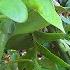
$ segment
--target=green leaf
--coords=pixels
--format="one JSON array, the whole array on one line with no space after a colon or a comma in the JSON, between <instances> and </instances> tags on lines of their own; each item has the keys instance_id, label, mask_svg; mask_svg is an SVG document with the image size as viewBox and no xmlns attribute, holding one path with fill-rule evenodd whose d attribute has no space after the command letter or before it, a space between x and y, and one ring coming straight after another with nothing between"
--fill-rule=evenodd
<instances>
[{"instance_id":1,"label":"green leaf","mask_svg":"<svg viewBox=\"0 0 70 70\"><path fill-rule=\"evenodd\" d=\"M63 33L47 33L41 32L37 31L39 32L34 32L34 36L37 41L42 44L44 44L46 42L55 41L59 39L63 39L65 36L65 34Z\"/></svg>"},{"instance_id":2,"label":"green leaf","mask_svg":"<svg viewBox=\"0 0 70 70\"><path fill-rule=\"evenodd\" d=\"M42 69L40 65L38 63L36 59L34 59L34 69L32 70L45 70L43 69Z\"/></svg>"},{"instance_id":3,"label":"green leaf","mask_svg":"<svg viewBox=\"0 0 70 70\"><path fill-rule=\"evenodd\" d=\"M0 70L16 70L17 68L17 64L15 63L6 63L8 64L4 63L1 63Z\"/></svg>"},{"instance_id":4,"label":"green leaf","mask_svg":"<svg viewBox=\"0 0 70 70\"><path fill-rule=\"evenodd\" d=\"M33 50L35 50L34 45L32 48L28 49L26 55L21 57L22 59L26 59L33 60L35 57L34 53L35 55L35 51Z\"/></svg>"},{"instance_id":5,"label":"green leaf","mask_svg":"<svg viewBox=\"0 0 70 70\"><path fill-rule=\"evenodd\" d=\"M38 49L45 57L49 59L53 62L62 66L62 67L66 67L70 68L70 65L63 61L63 60L56 56L52 53L46 48L39 44L38 45L38 41L37 43Z\"/></svg>"},{"instance_id":6,"label":"green leaf","mask_svg":"<svg viewBox=\"0 0 70 70\"><path fill-rule=\"evenodd\" d=\"M2 58L5 47L6 44L8 39L7 37L8 35L1 32L0 33L0 61L1 59Z\"/></svg>"},{"instance_id":7,"label":"green leaf","mask_svg":"<svg viewBox=\"0 0 70 70\"><path fill-rule=\"evenodd\" d=\"M19 59L18 66L19 70L24 70L22 69L29 70L33 70L34 66L34 61L33 60L35 59L35 55L33 54L35 54L34 47L32 48L27 50L27 51L26 55L20 57L20 59L24 60L24 59L29 61L23 61L19 62L21 61Z\"/></svg>"},{"instance_id":8,"label":"green leaf","mask_svg":"<svg viewBox=\"0 0 70 70\"><path fill-rule=\"evenodd\" d=\"M53 4L52 0L28 0L28 2L27 2L30 8L31 7L32 8L36 11L48 22L61 30L65 33L62 23L62 22L58 14L56 13L55 8Z\"/></svg>"},{"instance_id":9,"label":"green leaf","mask_svg":"<svg viewBox=\"0 0 70 70\"><path fill-rule=\"evenodd\" d=\"M26 20L28 16L27 8L26 7L24 3L20 0L11 0L13 1L9 0L4 1L6 0L0 0L0 12L4 14L4 15L17 22L22 22L26 21Z\"/></svg>"},{"instance_id":10,"label":"green leaf","mask_svg":"<svg viewBox=\"0 0 70 70\"><path fill-rule=\"evenodd\" d=\"M34 66L32 62L18 62L18 66L19 70L25 70L23 69L28 70L33 70Z\"/></svg>"},{"instance_id":11,"label":"green leaf","mask_svg":"<svg viewBox=\"0 0 70 70\"><path fill-rule=\"evenodd\" d=\"M6 33L10 34L14 31L15 25L14 27L15 23L15 22L10 19L6 18L4 19L0 19L0 29L2 32L8 34Z\"/></svg>"},{"instance_id":12,"label":"green leaf","mask_svg":"<svg viewBox=\"0 0 70 70\"><path fill-rule=\"evenodd\" d=\"M11 27L12 20L8 19L0 19L0 61L3 54L6 44L10 36L9 33L12 33L12 29L11 31L12 25ZM8 23L8 24L7 25L7 23Z\"/></svg>"},{"instance_id":13,"label":"green leaf","mask_svg":"<svg viewBox=\"0 0 70 70\"><path fill-rule=\"evenodd\" d=\"M36 31L49 25L40 15L32 10L29 12L29 19L23 24L17 24L15 25L15 29L14 34L19 34L30 33Z\"/></svg>"},{"instance_id":14,"label":"green leaf","mask_svg":"<svg viewBox=\"0 0 70 70\"><path fill-rule=\"evenodd\" d=\"M67 70L67 68L63 67L60 65L55 65L57 66L57 70Z\"/></svg>"},{"instance_id":15,"label":"green leaf","mask_svg":"<svg viewBox=\"0 0 70 70\"><path fill-rule=\"evenodd\" d=\"M57 68L56 64L51 61L47 58L43 57L43 59L39 60L38 61L38 62L42 67L47 69L50 70L57 70Z\"/></svg>"},{"instance_id":16,"label":"green leaf","mask_svg":"<svg viewBox=\"0 0 70 70\"><path fill-rule=\"evenodd\" d=\"M26 49L30 48L34 46L33 39L31 34L23 34L25 35L22 34L20 35L16 35L11 37L8 41L6 45L6 46L8 49L12 49L19 50Z\"/></svg>"}]
</instances>

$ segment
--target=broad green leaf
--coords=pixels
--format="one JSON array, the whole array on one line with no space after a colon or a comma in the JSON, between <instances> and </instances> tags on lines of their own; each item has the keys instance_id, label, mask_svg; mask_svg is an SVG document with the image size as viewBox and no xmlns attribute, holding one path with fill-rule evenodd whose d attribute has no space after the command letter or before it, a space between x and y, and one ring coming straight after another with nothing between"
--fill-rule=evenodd
<instances>
[{"instance_id":1,"label":"broad green leaf","mask_svg":"<svg viewBox=\"0 0 70 70\"><path fill-rule=\"evenodd\" d=\"M41 32L37 31L39 32L34 32L34 36L37 41L42 44L43 44L48 41L48 42L53 41L55 41L59 39L63 39L65 36L65 34L63 33L47 33Z\"/></svg>"},{"instance_id":2,"label":"broad green leaf","mask_svg":"<svg viewBox=\"0 0 70 70\"><path fill-rule=\"evenodd\" d=\"M0 12L4 14L4 15L17 22L22 22L26 21L26 20L28 16L27 8L26 7L24 3L20 0L11 0L13 1L9 0L4 1L6 0L0 0Z\"/></svg>"},{"instance_id":3,"label":"broad green leaf","mask_svg":"<svg viewBox=\"0 0 70 70\"><path fill-rule=\"evenodd\" d=\"M55 65L57 66L57 70L67 70L67 68L63 67L60 65Z\"/></svg>"},{"instance_id":4,"label":"broad green leaf","mask_svg":"<svg viewBox=\"0 0 70 70\"><path fill-rule=\"evenodd\" d=\"M49 70L58 70L56 64L51 61L47 58L43 57L43 59L39 60L38 59L38 63L42 66L41 67L45 68Z\"/></svg>"},{"instance_id":5,"label":"broad green leaf","mask_svg":"<svg viewBox=\"0 0 70 70\"><path fill-rule=\"evenodd\" d=\"M6 44L8 39L7 36L8 35L1 32L0 33L0 60L1 62L1 58L2 58L5 47Z\"/></svg>"},{"instance_id":6,"label":"broad green leaf","mask_svg":"<svg viewBox=\"0 0 70 70\"><path fill-rule=\"evenodd\" d=\"M10 19L6 18L2 19L0 19L0 30L4 33L6 33L10 34L14 31L15 25L14 27L15 23L15 22Z\"/></svg>"},{"instance_id":7,"label":"broad green leaf","mask_svg":"<svg viewBox=\"0 0 70 70\"><path fill-rule=\"evenodd\" d=\"M34 53L35 55L34 47L30 49L28 49L28 50L26 54L26 55L20 57L20 59L24 60L24 59L29 61L24 61L20 62L19 60L18 65L19 70L23 70L24 69L29 70L33 70L34 68L34 61L33 61L35 58Z\"/></svg>"},{"instance_id":8,"label":"broad green leaf","mask_svg":"<svg viewBox=\"0 0 70 70\"><path fill-rule=\"evenodd\" d=\"M69 35L70 33L69 34L70 29L70 25L69 24L65 26L65 30Z\"/></svg>"},{"instance_id":9,"label":"broad green leaf","mask_svg":"<svg viewBox=\"0 0 70 70\"><path fill-rule=\"evenodd\" d=\"M0 29L0 61L3 54L6 44L9 38L10 37L8 33L12 33L11 32L10 28L12 27L11 24L13 22L9 22L12 20L8 19L0 19L0 26L1 24ZM8 23L8 24L7 25L7 23ZM5 26L5 24L6 24L6 25Z\"/></svg>"},{"instance_id":10,"label":"broad green leaf","mask_svg":"<svg viewBox=\"0 0 70 70\"><path fill-rule=\"evenodd\" d=\"M26 68L25 68L26 70L30 70L30 67L32 67L32 69L31 70L47 70L46 68L43 68L39 64L36 58L37 54L36 52L38 51L36 50L36 46L31 49L30 49L27 51L27 54L25 56L22 56L22 59L29 59L32 60L32 63L30 65L28 65L29 62L28 62L27 65L25 66ZM29 69L28 66L29 66ZM32 64L32 65L31 65ZM21 66L21 65L20 66ZM23 65L24 66L24 65ZM30 65L31 65L31 66ZM27 67L26 66L27 66ZM22 69L21 70L22 70Z\"/></svg>"},{"instance_id":11,"label":"broad green leaf","mask_svg":"<svg viewBox=\"0 0 70 70\"><path fill-rule=\"evenodd\" d=\"M36 31L49 25L40 15L32 10L29 12L29 17L27 21L23 24L17 24L15 25L15 29L14 34L19 34L30 33Z\"/></svg>"},{"instance_id":12,"label":"broad green leaf","mask_svg":"<svg viewBox=\"0 0 70 70\"><path fill-rule=\"evenodd\" d=\"M58 14L56 13L55 8L53 4L52 0L28 0L28 3L29 7L33 8L33 9L39 13L47 22L53 25L61 30L65 33L62 23L62 22Z\"/></svg>"},{"instance_id":13,"label":"broad green leaf","mask_svg":"<svg viewBox=\"0 0 70 70\"><path fill-rule=\"evenodd\" d=\"M28 49L26 55L21 57L21 59L26 59L33 60L35 57L34 53L35 55L35 53L34 49L35 51L34 47L34 45L32 48Z\"/></svg>"},{"instance_id":14,"label":"broad green leaf","mask_svg":"<svg viewBox=\"0 0 70 70\"><path fill-rule=\"evenodd\" d=\"M38 43L37 42L38 48L38 49L45 57L49 59L53 62L62 66L62 67L66 67L70 68L70 65L63 61L63 60L56 56L52 53L46 48L41 45Z\"/></svg>"},{"instance_id":15,"label":"broad green leaf","mask_svg":"<svg viewBox=\"0 0 70 70\"><path fill-rule=\"evenodd\" d=\"M18 62L18 66L19 70L33 70L34 66L32 62L28 62L24 61L25 62Z\"/></svg>"},{"instance_id":16,"label":"broad green leaf","mask_svg":"<svg viewBox=\"0 0 70 70\"><path fill-rule=\"evenodd\" d=\"M8 41L6 45L6 46L8 49L12 49L19 50L26 49L30 48L34 46L33 41L32 35L30 34L23 34L25 35L22 34L20 35L16 35L11 37Z\"/></svg>"}]
</instances>

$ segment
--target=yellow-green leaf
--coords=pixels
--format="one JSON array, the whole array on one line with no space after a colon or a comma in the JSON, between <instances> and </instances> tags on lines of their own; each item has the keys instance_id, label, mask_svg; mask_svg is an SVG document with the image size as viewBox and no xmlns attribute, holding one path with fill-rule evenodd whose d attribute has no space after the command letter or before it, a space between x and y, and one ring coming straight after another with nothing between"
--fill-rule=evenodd
<instances>
[{"instance_id":1,"label":"yellow-green leaf","mask_svg":"<svg viewBox=\"0 0 70 70\"><path fill-rule=\"evenodd\" d=\"M52 0L28 0L27 4L30 5L28 6L32 8L39 13L46 21L58 28L65 33L62 23L61 19L55 10L55 8L53 4Z\"/></svg>"}]
</instances>

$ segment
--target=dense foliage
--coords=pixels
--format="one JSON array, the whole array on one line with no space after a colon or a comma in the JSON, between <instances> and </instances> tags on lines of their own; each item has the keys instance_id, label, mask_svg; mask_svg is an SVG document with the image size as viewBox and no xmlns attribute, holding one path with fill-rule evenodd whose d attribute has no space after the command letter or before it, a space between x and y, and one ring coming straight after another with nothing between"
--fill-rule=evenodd
<instances>
[{"instance_id":1,"label":"dense foliage","mask_svg":"<svg viewBox=\"0 0 70 70\"><path fill-rule=\"evenodd\" d=\"M0 0L0 70L70 70L70 0L5 0Z\"/></svg>"}]
</instances>

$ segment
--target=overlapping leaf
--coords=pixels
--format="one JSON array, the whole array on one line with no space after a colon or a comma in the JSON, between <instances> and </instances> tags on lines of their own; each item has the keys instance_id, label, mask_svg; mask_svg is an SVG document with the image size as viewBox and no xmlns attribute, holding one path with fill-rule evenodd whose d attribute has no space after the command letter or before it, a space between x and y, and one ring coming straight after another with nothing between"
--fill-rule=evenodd
<instances>
[{"instance_id":1,"label":"overlapping leaf","mask_svg":"<svg viewBox=\"0 0 70 70\"><path fill-rule=\"evenodd\" d=\"M59 16L56 12L54 6L52 2L52 0L28 0L28 5L36 11L48 22L61 30L65 33L62 23L62 22Z\"/></svg>"},{"instance_id":2,"label":"overlapping leaf","mask_svg":"<svg viewBox=\"0 0 70 70\"><path fill-rule=\"evenodd\" d=\"M63 39L65 36L65 34L61 33L47 33L41 32L37 31L39 32L34 32L34 36L37 41L42 44L47 43L45 42L55 41L59 39Z\"/></svg>"},{"instance_id":3,"label":"overlapping leaf","mask_svg":"<svg viewBox=\"0 0 70 70\"><path fill-rule=\"evenodd\" d=\"M63 60L56 56L52 53L46 48L39 44L38 43L39 50L45 57L49 59L53 62L62 66L63 67L69 67L70 69L70 65L63 61ZM55 59L55 60L54 61L54 59Z\"/></svg>"},{"instance_id":4,"label":"overlapping leaf","mask_svg":"<svg viewBox=\"0 0 70 70\"><path fill-rule=\"evenodd\" d=\"M17 22L22 22L26 21L26 20L28 16L27 8L26 7L24 3L20 0L11 0L13 1L9 0L4 1L6 0L0 0L0 13L2 13L6 16L7 16L11 19L12 19Z\"/></svg>"},{"instance_id":5,"label":"overlapping leaf","mask_svg":"<svg viewBox=\"0 0 70 70\"><path fill-rule=\"evenodd\" d=\"M1 58L2 58L5 47L6 44L8 39L7 36L8 35L1 32L0 33L0 60L1 62Z\"/></svg>"},{"instance_id":6,"label":"overlapping leaf","mask_svg":"<svg viewBox=\"0 0 70 70\"><path fill-rule=\"evenodd\" d=\"M31 10L29 13L29 17L27 21L23 24L17 24L15 25L15 29L14 34L18 34L31 33L38 30L43 28L49 25L39 14Z\"/></svg>"},{"instance_id":7,"label":"overlapping leaf","mask_svg":"<svg viewBox=\"0 0 70 70\"><path fill-rule=\"evenodd\" d=\"M34 46L33 41L32 35L30 34L24 34L26 35L20 34L22 35L16 35L10 38L7 43L6 46L8 49L12 49L19 50L27 49Z\"/></svg>"}]
</instances>

